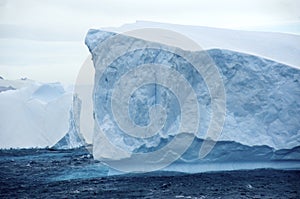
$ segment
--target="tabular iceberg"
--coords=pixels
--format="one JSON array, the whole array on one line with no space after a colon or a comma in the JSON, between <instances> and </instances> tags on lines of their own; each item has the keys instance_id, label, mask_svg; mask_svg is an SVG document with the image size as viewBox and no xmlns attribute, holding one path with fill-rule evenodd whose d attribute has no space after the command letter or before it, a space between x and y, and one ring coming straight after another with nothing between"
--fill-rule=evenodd
<instances>
[{"instance_id":1,"label":"tabular iceberg","mask_svg":"<svg viewBox=\"0 0 300 199\"><path fill-rule=\"evenodd\" d=\"M213 49L206 52L186 52L191 54L196 53L201 57L201 53L208 53L216 65L224 83L226 98L226 118L222 132L217 140L221 141L207 158L209 159L222 158L229 160L244 159L240 156L248 154L250 159L254 157L264 157L261 159L285 159L280 154L292 154L290 159L300 160L299 150L300 138L300 71L282 64L255 56L227 50ZM209 121L212 116L212 101L209 88L203 78L186 60L174 53L170 53L162 48L148 48L127 52L111 62L104 70L100 71L97 64L102 63L104 59L99 51L99 47L107 39L115 35L114 33L98 30L90 30L86 38L86 43L93 57L96 71L94 92L93 96L96 127L105 133L105 137L94 137L94 154L97 159L108 159L129 158L128 154L136 153L141 154L150 153L163 148L171 142L180 126L180 119L181 109L176 95L166 87L155 82L140 87L132 92L128 102L128 116L137 127L146 127L151 121L151 108L158 106L164 107L165 112L158 112L168 116L160 119L165 122L162 128L155 135L141 138L124 133L124 128L120 127L112 109L115 86L119 84L123 76L138 68L140 65L157 64L168 66L181 74L189 83L195 92L199 105L198 110L200 117L198 129L195 139L181 159L186 162L192 162L195 151L199 151L199 147L204 139L209 125ZM122 154L115 153L105 146L105 141L103 146L96 146L103 141L98 139L106 139L126 153ZM232 154L232 145L240 149L239 153ZM114 44L111 48L119 48L123 42ZM291 152L282 152L281 149L291 149ZM124 36L126 43L126 39L131 40L128 36ZM142 40L133 39L138 42ZM228 151L225 147L229 146Z\"/></svg>"}]
</instances>

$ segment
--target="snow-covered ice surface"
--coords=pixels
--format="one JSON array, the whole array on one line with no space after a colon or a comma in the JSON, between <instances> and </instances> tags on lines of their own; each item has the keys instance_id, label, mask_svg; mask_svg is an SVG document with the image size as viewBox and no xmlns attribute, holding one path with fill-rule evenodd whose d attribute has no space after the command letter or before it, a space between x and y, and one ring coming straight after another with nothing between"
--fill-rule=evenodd
<instances>
[{"instance_id":1,"label":"snow-covered ice surface","mask_svg":"<svg viewBox=\"0 0 300 199\"><path fill-rule=\"evenodd\" d=\"M112 32L121 33L143 28L155 28L171 30L183 34L196 42L204 49L216 49L214 48L224 49L241 52L258 56L273 60L280 63L286 64L293 67L300 68L300 35L288 34L284 33L266 32L245 31L216 28L196 26L180 25L163 23L146 21L137 21L136 23L126 24L117 28L103 28L103 30L112 31Z\"/></svg>"}]
</instances>

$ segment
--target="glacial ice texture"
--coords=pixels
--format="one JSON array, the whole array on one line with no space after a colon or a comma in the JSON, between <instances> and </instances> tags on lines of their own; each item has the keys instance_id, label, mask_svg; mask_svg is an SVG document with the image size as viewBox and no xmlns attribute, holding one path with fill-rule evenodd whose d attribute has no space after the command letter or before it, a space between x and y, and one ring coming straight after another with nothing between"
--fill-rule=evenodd
<instances>
[{"instance_id":1,"label":"glacial ice texture","mask_svg":"<svg viewBox=\"0 0 300 199\"><path fill-rule=\"evenodd\" d=\"M276 149L289 149L300 146L300 71L282 64L255 56L227 50L215 49L206 51L216 64L224 82L226 97L226 118L223 130L219 140L236 142L246 146L260 146L264 145ZM93 98L94 104L95 119L102 128L106 130L105 136L113 143L126 151L145 153L162 148L172 139L179 125L180 111L176 97L166 88L160 85L152 84L137 89L131 96L129 106L129 115L134 123L141 126L149 124L150 108L158 104L165 108L167 117L164 127L154 136L144 139L132 137L123 132L116 123L111 108L111 97L116 83L126 72L143 64L161 64L166 65L176 70L184 76L196 92L199 105L200 122L197 134L197 139L204 139L211 114L211 98L206 85L202 78L188 62L178 55L159 49L143 49L132 52L128 52L122 55L108 66L100 77L96 67L96 73L94 94ZM99 30L90 30L86 38L86 43L93 57L93 61L101 59L97 51L97 46L114 34ZM200 54L206 52L196 52Z\"/></svg>"}]
</instances>

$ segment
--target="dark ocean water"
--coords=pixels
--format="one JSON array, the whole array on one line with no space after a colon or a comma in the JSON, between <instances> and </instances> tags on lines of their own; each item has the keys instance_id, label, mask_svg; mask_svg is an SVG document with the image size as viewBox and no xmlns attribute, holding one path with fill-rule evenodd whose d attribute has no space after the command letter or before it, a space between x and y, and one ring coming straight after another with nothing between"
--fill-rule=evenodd
<instances>
[{"instance_id":1,"label":"dark ocean water","mask_svg":"<svg viewBox=\"0 0 300 199\"><path fill-rule=\"evenodd\" d=\"M144 174L135 174L113 175L109 168L94 160L85 147L80 149L66 150L33 149L7 150L0 150L0 198L300 198L300 170L283 170L263 169L230 171L210 172L194 174L189 174L174 172L155 172Z\"/></svg>"}]
</instances>

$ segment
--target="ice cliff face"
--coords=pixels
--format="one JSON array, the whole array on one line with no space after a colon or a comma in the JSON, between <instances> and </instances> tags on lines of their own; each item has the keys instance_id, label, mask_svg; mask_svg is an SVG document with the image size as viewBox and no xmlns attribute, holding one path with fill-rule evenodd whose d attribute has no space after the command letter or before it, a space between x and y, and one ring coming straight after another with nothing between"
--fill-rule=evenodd
<instances>
[{"instance_id":1,"label":"ice cliff face","mask_svg":"<svg viewBox=\"0 0 300 199\"><path fill-rule=\"evenodd\" d=\"M215 49L206 51L215 63L223 79L226 95L226 118L223 130L219 140L239 143L248 146L265 146L276 149L290 149L300 145L300 71L290 67L273 61L250 55L227 50ZM154 151L163 147L170 141L179 125L180 111L178 100L167 88L154 83L140 88L133 92L129 102L129 115L134 123L141 126L148 126L150 119L150 108L158 104L167 109L166 123L159 133L146 139L135 138L124 133L116 124L111 107L111 99L115 84L127 72L143 64L165 64L176 70L186 78L196 92L199 105L200 122L197 134L197 139L203 139L208 127L208 122L211 115L211 98L203 78L196 73L187 62L180 57L164 50L154 49L144 49L125 53L109 65L100 77L96 67L96 76L94 94L94 109L97 121L102 129L107 130L106 137L119 147L129 151L138 152L144 152ZM94 62L101 59L96 47L106 39L115 34L99 30L90 30L86 38L86 43L93 57Z\"/></svg>"},{"instance_id":2,"label":"ice cliff face","mask_svg":"<svg viewBox=\"0 0 300 199\"><path fill-rule=\"evenodd\" d=\"M258 145L266 145L278 149L294 147L300 145L300 81L300 71L281 64L254 56L223 50L210 50L209 53L219 68L223 76L226 91L227 103L227 116L222 136L222 140L232 140L249 146Z\"/></svg>"}]
</instances>

